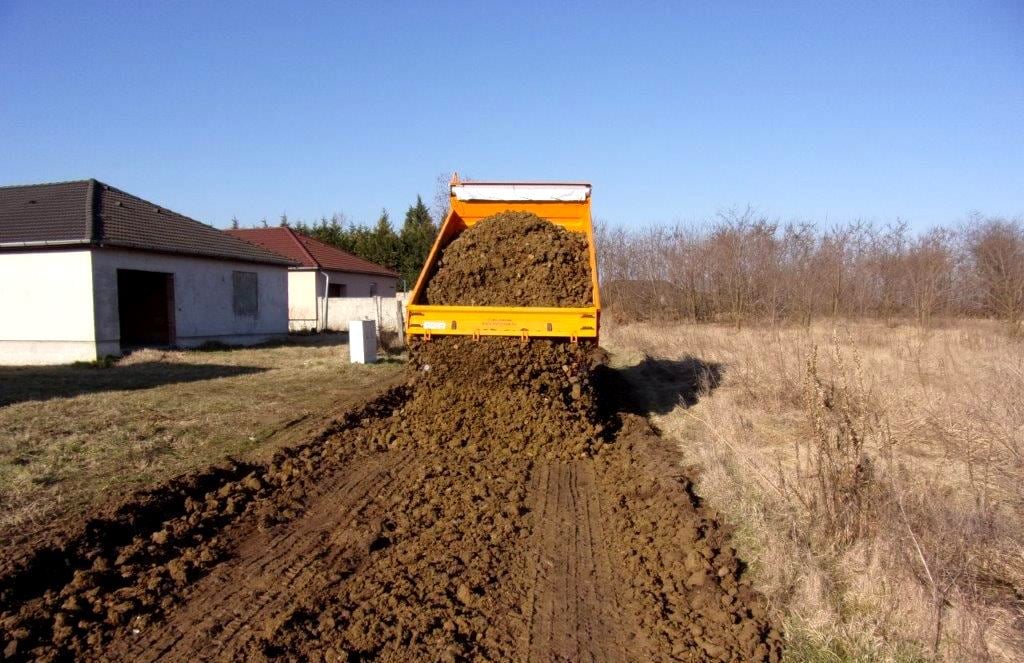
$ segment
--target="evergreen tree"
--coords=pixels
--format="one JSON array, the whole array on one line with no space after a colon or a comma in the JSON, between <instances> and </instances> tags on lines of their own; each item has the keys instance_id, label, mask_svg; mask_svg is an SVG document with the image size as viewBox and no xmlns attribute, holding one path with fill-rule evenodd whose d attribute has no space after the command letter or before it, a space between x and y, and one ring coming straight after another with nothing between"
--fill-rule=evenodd
<instances>
[{"instance_id":1,"label":"evergreen tree","mask_svg":"<svg viewBox=\"0 0 1024 663\"><path fill-rule=\"evenodd\" d=\"M410 289L414 286L420 272L427 258L438 231L437 227L428 209L418 194L416 204L409 207L399 236L400 242L400 258L396 270L400 272L405 289Z\"/></svg>"},{"instance_id":2,"label":"evergreen tree","mask_svg":"<svg viewBox=\"0 0 1024 663\"><path fill-rule=\"evenodd\" d=\"M240 228L240 224L239 220L237 216L233 216L231 220L230 225L231 229L238 229Z\"/></svg>"},{"instance_id":3,"label":"evergreen tree","mask_svg":"<svg viewBox=\"0 0 1024 663\"><path fill-rule=\"evenodd\" d=\"M356 230L357 236L356 253L366 259L386 267L397 270L401 251L401 243L391 224L388 212L384 209L373 229L361 227Z\"/></svg>"},{"instance_id":4,"label":"evergreen tree","mask_svg":"<svg viewBox=\"0 0 1024 663\"><path fill-rule=\"evenodd\" d=\"M355 225L351 222L343 223L344 217L334 214L331 219L328 226L331 237L336 237L336 246L341 249L351 253L355 253Z\"/></svg>"},{"instance_id":5,"label":"evergreen tree","mask_svg":"<svg viewBox=\"0 0 1024 663\"><path fill-rule=\"evenodd\" d=\"M289 227L290 223L288 217L286 213L281 213L279 225L281 227Z\"/></svg>"}]
</instances>

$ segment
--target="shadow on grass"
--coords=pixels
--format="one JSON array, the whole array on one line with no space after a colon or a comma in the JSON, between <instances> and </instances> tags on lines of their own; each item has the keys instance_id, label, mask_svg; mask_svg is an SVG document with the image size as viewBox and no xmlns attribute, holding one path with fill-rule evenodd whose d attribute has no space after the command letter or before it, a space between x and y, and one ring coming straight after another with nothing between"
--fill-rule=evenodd
<instances>
[{"instance_id":1,"label":"shadow on grass","mask_svg":"<svg viewBox=\"0 0 1024 663\"><path fill-rule=\"evenodd\" d=\"M146 389L169 384L191 382L259 373L268 370L260 367L154 362L144 362L136 364L110 367L84 365L25 367L0 367L0 407L26 401L40 401L106 391Z\"/></svg>"},{"instance_id":2,"label":"shadow on grass","mask_svg":"<svg viewBox=\"0 0 1024 663\"><path fill-rule=\"evenodd\" d=\"M627 412L645 416L652 414L666 414L678 406L693 407L701 397L717 388L722 381L723 367L719 364L688 356L680 360L658 359L647 357L635 365L616 369L604 366L596 376L600 397L603 402L601 409Z\"/></svg>"},{"instance_id":3,"label":"shadow on grass","mask_svg":"<svg viewBox=\"0 0 1024 663\"><path fill-rule=\"evenodd\" d=\"M348 343L348 332L333 332L320 332L313 334L301 334L293 333L289 335L286 344L319 347L327 347L344 345Z\"/></svg>"},{"instance_id":4,"label":"shadow on grass","mask_svg":"<svg viewBox=\"0 0 1024 663\"><path fill-rule=\"evenodd\" d=\"M326 347L341 346L348 343L348 332L290 332L286 338L274 340L252 345L244 345L223 343L218 341L208 341L196 347L187 348L187 351L214 353L244 350L269 349L294 346L319 347Z\"/></svg>"}]
</instances>

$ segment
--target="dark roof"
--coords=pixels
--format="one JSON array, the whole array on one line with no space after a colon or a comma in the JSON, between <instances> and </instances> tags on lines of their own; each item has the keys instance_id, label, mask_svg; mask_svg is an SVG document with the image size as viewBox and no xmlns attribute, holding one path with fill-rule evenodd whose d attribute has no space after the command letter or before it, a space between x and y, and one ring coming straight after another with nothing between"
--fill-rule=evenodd
<instances>
[{"instance_id":1,"label":"dark roof","mask_svg":"<svg viewBox=\"0 0 1024 663\"><path fill-rule=\"evenodd\" d=\"M12 243L59 242L80 242L83 238L90 237L92 232L89 220L91 216L88 200L91 181L76 181L51 184L4 187L0 188L0 246Z\"/></svg>"},{"instance_id":2,"label":"dark roof","mask_svg":"<svg viewBox=\"0 0 1024 663\"><path fill-rule=\"evenodd\" d=\"M287 227L275 227L273 228L235 229L223 231L231 235L253 243L298 262L301 267L367 274L398 278L399 274L383 266L356 256Z\"/></svg>"},{"instance_id":3,"label":"dark roof","mask_svg":"<svg viewBox=\"0 0 1024 663\"><path fill-rule=\"evenodd\" d=\"M167 253L209 257L259 263L293 265L288 258L230 236L214 228L95 180L84 180L46 184L0 187L0 250L16 248L79 245L119 247Z\"/></svg>"}]
</instances>

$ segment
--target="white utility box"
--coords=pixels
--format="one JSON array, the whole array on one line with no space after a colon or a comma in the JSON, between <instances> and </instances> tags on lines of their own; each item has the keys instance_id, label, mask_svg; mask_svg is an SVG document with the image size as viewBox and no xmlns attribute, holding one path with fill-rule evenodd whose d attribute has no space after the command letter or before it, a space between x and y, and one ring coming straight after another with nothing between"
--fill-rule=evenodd
<instances>
[{"instance_id":1,"label":"white utility box","mask_svg":"<svg viewBox=\"0 0 1024 663\"><path fill-rule=\"evenodd\" d=\"M375 363L377 359L376 324L374 320L349 320L349 329L350 363Z\"/></svg>"}]
</instances>

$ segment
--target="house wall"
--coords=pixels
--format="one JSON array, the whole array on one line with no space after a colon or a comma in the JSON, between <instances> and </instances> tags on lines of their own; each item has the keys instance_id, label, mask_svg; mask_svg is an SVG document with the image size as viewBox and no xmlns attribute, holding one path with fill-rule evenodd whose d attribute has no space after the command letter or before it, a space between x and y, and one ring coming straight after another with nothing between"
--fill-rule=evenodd
<instances>
[{"instance_id":1,"label":"house wall","mask_svg":"<svg viewBox=\"0 0 1024 663\"><path fill-rule=\"evenodd\" d=\"M377 297L386 299L394 298L396 294L397 278L345 272L322 270L290 270L289 275L289 328L293 331L317 329L318 324L323 328L323 321L327 318L329 329L347 329L347 316L342 327L338 327L339 314L331 311L337 300L343 303L349 298L371 298L371 285L376 284ZM325 303L326 284L325 274L332 284L342 284L346 286L346 298L328 298ZM360 307L358 310L365 312L370 310L367 305L350 305ZM356 318L365 318L363 314Z\"/></svg>"},{"instance_id":2,"label":"house wall","mask_svg":"<svg viewBox=\"0 0 1024 663\"><path fill-rule=\"evenodd\" d=\"M118 354L120 350L120 329L118 311L117 269L130 269L172 273L174 278L175 345L192 348L208 341L245 345L284 337L288 330L288 270L283 266L263 265L195 257L166 255L116 249L101 249L94 252L92 264L92 280L95 291L95 312L97 345L99 354ZM258 305L256 315L237 315L234 310L233 271L253 272L257 274Z\"/></svg>"},{"instance_id":3,"label":"house wall","mask_svg":"<svg viewBox=\"0 0 1024 663\"><path fill-rule=\"evenodd\" d=\"M400 293L396 296L386 297L362 297L328 298L328 329L338 331L348 331L350 320L372 320L376 321L378 329L384 331L401 331L404 327L404 307L405 293Z\"/></svg>"},{"instance_id":4,"label":"house wall","mask_svg":"<svg viewBox=\"0 0 1024 663\"><path fill-rule=\"evenodd\" d=\"M90 250L64 250L0 253L0 365L57 364L98 359L93 314L92 272Z\"/></svg>"},{"instance_id":5,"label":"house wall","mask_svg":"<svg viewBox=\"0 0 1024 663\"><path fill-rule=\"evenodd\" d=\"M377 283L376 297L392 297L396 294L397 278L344 272L327 271L320 274L326 273L331 283L340 283L346 285L346 297L372 297L371 284ZM322 275L318 280L317 298L324 297L324 280Z\"/></svg>"},{"instance_id":6,"label":"house wall","mask_svg":"<svg viewBox=\"0 0 1024 663\"><path fill-rule=\"evenodd\" d=\"M289 270L288 275L288 307L289 331L316 330L319 318L318 313L317 280L323 279L316 270Z\"/></svg>"}]
</instances>

